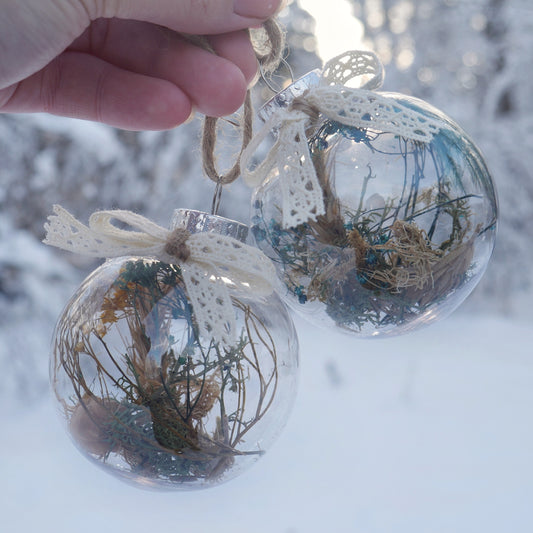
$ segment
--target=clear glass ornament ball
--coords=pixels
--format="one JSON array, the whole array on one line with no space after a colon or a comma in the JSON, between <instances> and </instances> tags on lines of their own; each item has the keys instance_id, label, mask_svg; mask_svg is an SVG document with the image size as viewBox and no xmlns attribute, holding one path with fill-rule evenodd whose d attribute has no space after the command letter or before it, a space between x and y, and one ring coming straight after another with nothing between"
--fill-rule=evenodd
<instances>
[{"instance_id":1,"label":"clear glass ornament ball","mask_svg":"<svg viewBox=\"0 0 533 533\"><path fill-rule=\"evenodd\" d=\"M394 134L349 126L321 117L307 133L307 143L324 194L326 214L293 228L282 227L283 204L279 170L274 166L265 182L255 190L252 200L252 228L257 244L274 262L285 287L282 297L294 310L316 324L340 329L363 337L400 334L430 323L449 314L460 305L476 286L487 266L494 247L497 222L497 201L493 182L480 151L460 127L437 109L418 99L394 93L379 93L438 122L443 126L430 142L413 141ZM285 106L302 91L293 90L269 102L265 108L267 116L279 105Z\"/></svg>"},{"instance_id":2,"label":"clear glass ornament ball","mask_svg":"<svg viewBox=\"0 0 533 533\"><path fill-rule=\"evenodd\" d=\"M224 279L230 292L237 325L237 341L229 348L199 336L198 329L179 267L148 258L127 257L107 261L87 277L67 305L56 326L50 370L53 389L69 434L81 453L108 472L139 487L168 490L183 490L209 487L229 480L246 469L264 454L286 423L296 394L298 366L298 341L292 321L285 306L276 293L260 298L236 280ZM177 212L175 221L192 231L216 231L244 240L247 230L245 225L197 212Z\"/></svg>"}]
</instances>

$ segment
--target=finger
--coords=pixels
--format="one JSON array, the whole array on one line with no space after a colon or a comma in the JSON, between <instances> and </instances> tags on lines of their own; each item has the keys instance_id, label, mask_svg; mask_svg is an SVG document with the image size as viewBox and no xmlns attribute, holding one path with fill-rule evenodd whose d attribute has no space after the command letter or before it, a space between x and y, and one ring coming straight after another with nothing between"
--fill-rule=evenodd
<instances>
[{"instance_id":1,"label":"finger","mask_svg":"<svg viewBox=\"0 0 533 533\"><path fill-rule=\"evenodd\" d=\"M241 70L233 63L189 43L184 43L180 54L179 67L176 63L175 59L167 55L161 58L153 73L169 75L168 79L177 84L190 98L199 112L212 116L222 116L231 114L243 104L247 88L247 82Z\"/></svg>"},{"instance_id":2,"label":"finger","mask_svg":"<svg viewBox=\"0 0 533 533\"><path fill-rule=\"evenodd\" d=\"M246 32L240 31L211 38L211 45L219 56L199 48L168 29L152 24L134 21L100 19L94 23L81 37L74 42L70 49L93 54L110 63L133 72L170 81L185 91L189 96L195 107L201 112L209 115L220 116L231 113L242 105L247 86L256 73L257 65L254 52Z\"/></svg>"},{"instance_id":3,"label":"finger","mask_svg":"<svg viewBox=\"0 0 533 533\"><path fill-rule=\"evenodd\" d=\"M2 93L11 95L9 99L0 109L3 112L46 112L57 115L97 121L127 130L155 130L170 129L187 120L191 113L191 102L187 95L175 85L165 80L145 76L124 70L87 54L69 51L64 53L42 70L13 87L0 91L0 106L2 101Z\"/></svg>"},{"instance_id":4,"label":"finger","mask_svg":"<svg viewBox=\"0 0 533 533\"><path fill-rule=\"evenodd\" d=\"M145 0L116 0L111 2L99 0L80 0L87 10L92 20L102 17L107 18L115 17L149 22L168 27L176 31L194 34L214 34L225 33L260 25L265 20L274 14L280 5L280 0L161 0L156 4Z\"/></svg>"},{"instance_id":5,"label":"finger","mask_svg":"<svg viewBox=\"0 0 533 533\"><path fill-rule=\"evenodd\" d=\"M242 72L249 87L257 75L258 65L255 52L250 42L248 31L239 31L221 35L210 36L209 40L216 54L230 61L238 66Z\"/></svg>"}]
</instances>

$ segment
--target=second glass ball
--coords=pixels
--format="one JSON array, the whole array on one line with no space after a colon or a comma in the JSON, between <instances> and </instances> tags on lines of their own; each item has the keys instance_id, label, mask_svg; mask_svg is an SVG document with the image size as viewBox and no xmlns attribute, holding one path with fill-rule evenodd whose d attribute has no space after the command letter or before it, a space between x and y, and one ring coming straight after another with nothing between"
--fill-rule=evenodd
<instances>
[{"instance_id":1,"label":"second glass ball","mask_svg":"<svg viewBox=\"0 0 533 533\"><path fill-rule=\"evenodd\" d=\"M439 123L441 127L430 142L414 141L395 134L364 128L350 127L323 116L307 131L307 145L322 189L326 213L295 227L283 228L283 200L279 169L274 166L265 182L255 190L252 202L252 228L258 245L274 262L286 289L284 299L291 307L314 323L363 336L393 335L409 331L449 314L464 300L477 284L486 268L494 246L496 229L497 203L491 176L477 147L460 127L437 109L418 99L394 93L378 93ZM287 98L276 98L267 105L267 113L274 113L277 101L286 104L291 95L289 87Z\"/></svg>"}]
</instances>

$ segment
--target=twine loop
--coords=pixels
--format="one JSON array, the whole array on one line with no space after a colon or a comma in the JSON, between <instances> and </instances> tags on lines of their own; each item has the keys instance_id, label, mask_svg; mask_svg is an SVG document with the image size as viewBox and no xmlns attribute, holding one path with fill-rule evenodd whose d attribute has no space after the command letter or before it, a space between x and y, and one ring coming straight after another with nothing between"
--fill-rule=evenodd
<instances>
[{"instance_id":1,"label":"twine loop","mask_svg":"<svg viewBox=\"0 0 533 533\"><path fill-rule=\"evenodd\" d=\"M215 117L205 116L202 134L202 151L203 169L206 176L218 185L213 200L212 214L217 214L222 187L233 183L241 174L241 166L240 162L242 154L252 139L253 133L253 113L250 89L248 90L245 99L242 118L239 125L241 132L241 148L232 167L224 173L219 172L216 162L217 126L219 119ZM279 23L273 18L264 22L261 28L251 31L252 42L262 73L270 73L276 69L282 59L285 43L284 33ZM214 52L206 40L204 48Z\"/></svg>"}]
</instances>

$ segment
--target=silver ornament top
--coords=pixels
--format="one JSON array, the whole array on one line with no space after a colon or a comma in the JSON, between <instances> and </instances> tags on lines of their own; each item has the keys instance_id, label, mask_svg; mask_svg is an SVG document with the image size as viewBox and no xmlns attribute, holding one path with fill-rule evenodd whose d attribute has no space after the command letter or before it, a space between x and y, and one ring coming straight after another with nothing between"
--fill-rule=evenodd
<instances>
[{"instance_id":1,"label":"silver ornament top","mask_svg":"<svg viewBox=\"0 0 533 533\"><path fill-rule=\"evenodd\" d=\"M210 232L225 236L231 237L243 243L247 242L249 234L249 227L243 223L222 217L217 215L213 215L200 211L189 209L176 209L173 214L171 225L171 229L184 228L193 234Z\"/></svg>"},{"instance_id":2,"label":"silver ornament top","mask_svg":"<svg viewBox=\"0 0 533 533\"><path fill-rule=\"evenodd\" d=\"M275 111L281 108L286 108L298 97L302 95L311 88L318 87L321 79L321 70L316 69L306 74L275 95L275 96L262 106L258 113L259 118L265 122L266 122Z\"/></svg>"}]
</instances>

